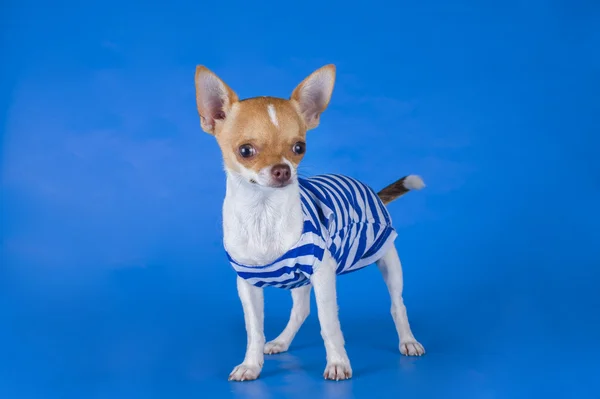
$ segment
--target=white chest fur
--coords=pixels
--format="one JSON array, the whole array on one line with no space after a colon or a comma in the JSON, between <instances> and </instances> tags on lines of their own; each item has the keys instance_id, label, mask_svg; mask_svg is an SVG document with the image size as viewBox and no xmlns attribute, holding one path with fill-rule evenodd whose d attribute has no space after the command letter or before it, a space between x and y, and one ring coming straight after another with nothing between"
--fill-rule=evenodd
<instances>
[{"instance_id":1,"label":"white chest fur","mask_svg":"<svg viewBox=\"0 0 600 399\"><path fill-rule=\"evenodd\" d=\"M294 183L282 188L265 188L228 174L227 179L227 190L223 208L224 245L231 257L240 263L248 265L262 265L272 262L289 250L301 237L303 226L303 218L298 184Z\"/></svg>"}]
</instances>

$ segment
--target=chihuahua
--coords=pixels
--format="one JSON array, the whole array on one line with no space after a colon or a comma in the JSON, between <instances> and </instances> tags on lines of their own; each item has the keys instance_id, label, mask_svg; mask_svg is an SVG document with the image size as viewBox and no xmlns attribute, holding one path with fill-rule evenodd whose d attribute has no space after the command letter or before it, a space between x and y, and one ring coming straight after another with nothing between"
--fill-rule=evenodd
<instances>
[{"instance_id":1,"label":"chihuahua","mask_svg":"<svg viewBox=\"0 0 600 399\"><path fill-rule=\"evenodd\" d=\"M215 137L222 153L226 177L226 192L223 207L223 243L229 261L237 274L237 288L243 309L247 336L247 346L244 361L229 374L229 381L246 381L258 379L263 366L264 355L285 352L309 313L311 288L314 288L319 321L326 351L325 379L342 380L351 378L352 371L339 321L335 276L355 271L375 262L380 269L391 297L391 311L399 339L399 351L406 356L422 356L426 351L413 335L402 296L403 278L401 263L394 242L397 235L385 205L410 190L425 187L422 179L415 175L406 176L376 193L368 186L348 176L328 174L305 178L298 177L298 167L306 151L306 131L318 127L321 114L329 104L335 81L335 65L327 65L313 72L296 87L290 98L258 97L240 100L234 91L215 74L203 66L197 66L195 76L196 99L202 129ZM266 344L264 332L264 303L263 288L269 286L290 289L293 302L289 322L279 336Z\"/></svg>"}]
</instances>

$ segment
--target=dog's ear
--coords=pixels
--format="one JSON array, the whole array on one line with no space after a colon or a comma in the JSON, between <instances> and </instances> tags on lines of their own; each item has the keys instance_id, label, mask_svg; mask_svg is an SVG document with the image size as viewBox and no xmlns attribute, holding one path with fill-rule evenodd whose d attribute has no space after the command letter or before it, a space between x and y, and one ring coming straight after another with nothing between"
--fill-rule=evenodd
<instances>
[{"instance_id":1,"label":"dog's ear","mask_svg":"<svg viewBox=\"0 0 600 399\"><path fill-rule=\"evenodd\" d=\"M206 132L211 134L215 134L215 129L217 124L223 122L226 118L233 104L238 101L238 95L215 74L207 68L200 65L196 67L195 77L196 99L198 112L200 116L202 129Z\"/></svg>"},{"instance_id":2,"label":"dog's ear","mask_svg":"<svg viewBox=\"0 0 600 399\"><path fill-rule=\"evenodd\" d=\"M301 82L292 93L291 100L297 102L299 109L308 129L312 129L318 126L320 114L327 108L333 91L336 72L335 66L331 64L322 67L315 71Z\"/></svg>"}]
</instances>

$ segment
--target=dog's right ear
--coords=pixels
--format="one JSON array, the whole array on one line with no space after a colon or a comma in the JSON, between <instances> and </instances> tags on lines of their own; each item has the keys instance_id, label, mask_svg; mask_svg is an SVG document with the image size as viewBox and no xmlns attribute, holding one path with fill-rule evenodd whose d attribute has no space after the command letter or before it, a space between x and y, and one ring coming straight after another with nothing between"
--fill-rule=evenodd
<instances>
[{"instance_id":1,"label":"dog's right ear","mask_svg":"<svg viewBox=\"0 0 600 399\"><path fill-rule=\"evenodd\" d=\"M226 118L231 109L232 105L238 101L238 95L230 88L215 74L206 67L200 65L196 67L195 77L196 99L198 112L200 116L202 129L209 134L215 134L217 124L222 123Z\"/></svg>"}]
</instances>

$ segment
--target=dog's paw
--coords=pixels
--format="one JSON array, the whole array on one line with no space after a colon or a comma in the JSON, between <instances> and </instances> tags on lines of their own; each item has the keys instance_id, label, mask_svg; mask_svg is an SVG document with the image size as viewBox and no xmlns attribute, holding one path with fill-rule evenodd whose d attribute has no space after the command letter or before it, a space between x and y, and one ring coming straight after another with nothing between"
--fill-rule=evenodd
<instances>
[{"instance_id":1,"label":"dog's paw","mask_svg":"<svg viewBox=\"0 0 600 399\"><path fill-rule=\"evenodd\" d=\"M323 375L325 379L330 380L334 380L336 381L350 379L352 376L352 370L349 362L331 362L327 364L327 365Z\"/></svg>"},{"instance_id":2,"label":"dog's paw","mask_svg":"<svg viewBox=\"0 0 600 399\"><path fill-rule=\"evenodd\" d=\"M288 349L288 345L280 341L273 340L265 344L264 350L264 354L270 354L268 355L275 354L286 352Z\"/></svg>"},{"instance_id":3,"label":"dog's paw","mask_svg":"<svg viewBox=\"0 0 600 399\"><path fill-rule=\"evenodd\" d=\"M261 367L254 365L250 365L242 363L233 369L229 376L229 381L247 381L256 380L259 376L261 371Z\"/></svg>"},{"instance_id":4,"label":"dog's paw","mask_svg":"<svg viewBox=\"0 0 600 399\"><path fill-rule=\"evenodd\" d=\"M406 341L400 343L400 351L402 355L409 356L421 356L425 354L425 350L424 348L419 342L415 341Z\"/></svg>"}]
</instances>

